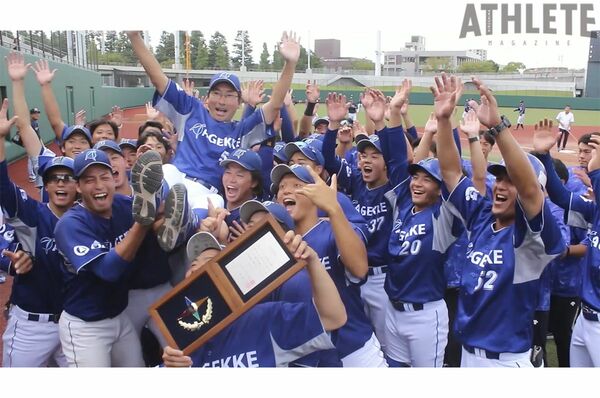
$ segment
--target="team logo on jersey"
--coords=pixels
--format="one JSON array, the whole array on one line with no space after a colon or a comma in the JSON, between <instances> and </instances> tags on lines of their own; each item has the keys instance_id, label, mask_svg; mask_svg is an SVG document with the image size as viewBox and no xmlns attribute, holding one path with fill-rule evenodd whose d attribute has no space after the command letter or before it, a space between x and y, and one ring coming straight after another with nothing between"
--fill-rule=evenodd
<instances>
[{"instance_id":1,"label":"team logo on jersey","mask_svg":"<svg viewBox=\"0 0 600 398\"><path fill-rule=\"evenodd\" d=\"M477 200L479 194L478 190L474 187L470 186L472 187L468 187L465 191L465 200L468 201L473 200Z\"/></svg>"},{"instance_id":2,"label":"team logo on jersey","mask_svg":"<svg viewBox=\"0 0 600 398\"><path fill-rule=\"evenodd\" d=\"M206 125L202 123L195 123L190 129L191 132L195 135L196 139L198 139L200 135L204 135L206 132Z\"/></svg>"},{"instance_id":3,"label":"team logo on jersey","mask_svg":"<svg viewBox=\"0 0 600 398\"><path fill-rule=\"evenodd\" d=\"M181 313L177 319L179 326L188 331L193 332L198 330L203 326L209 324L212 318L213 308L212 300L208 297L203 298L195 302L191 301L186 295L185 299L186 309ZM203 307L206 302L206 309L203 315L201 315L199 310ZM193 316L194 322L186 322L185 319Z\"/></svg>"},{"instance_id":4,"label":"team logo on jersey","mask_svg":"<svg viewBox=\"0 0 600 398\"><path fill-rule=\"evenodd\" d=\"M94 241L90 247L91 250L96 249L105 248L105 245L102 244L97 241Z\"/></svg>"},{"instance_id":5,"label":"team logo on jersey","mask_svg":"<svg viewBox=\"0 0 600 398\"><path fill-rule=\"evenodd\" d=\"M79 245L78 245L74 247L74 254L78 256L83 256L87 254L90 250L87 246Z\"/></svg>"},{"instance_id":6,"label":"team logo on jersey","mask_svg":"<svg viewBox=\"0 0 600 398\"><path fill-rule=\"evenodd\" d=\"M20 193L20 195L23 201L26 201L27 199L27 194L23 189L19 189Z\"/></svg>"},{"instance_id":7,"label":"team logo on jersey","mask_svg":"<svg viewBox=\"0 0 600 398\"><path fill-rule=\"evenodd\" d=\"M97 161L97 151L95 150L89 150L86 154L84 160L90 160Z\"/></svg>"},{"instance_id":8,"label":"team logo on jersey","mask_svg":"<svg viewBox=\"0 0 600 398\"><path fill-rule=\"evenodd\" d=\"M44 237L40 239L40 244L46 255L47 254L48 254L52 251L56 251L55 239L53 238L48 237Z\"/></svg>"}]
</instances>

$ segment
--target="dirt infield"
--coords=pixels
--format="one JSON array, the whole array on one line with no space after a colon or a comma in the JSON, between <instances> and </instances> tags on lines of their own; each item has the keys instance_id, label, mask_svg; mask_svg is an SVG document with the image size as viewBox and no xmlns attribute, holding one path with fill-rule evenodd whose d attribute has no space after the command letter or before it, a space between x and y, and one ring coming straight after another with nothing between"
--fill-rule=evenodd
<instances>
[{"instance_id":1,"label":"dirt infield","mask_svg":"<svg viewBox=\"0 0 600 398\"><path fill-rule=\"evenodd\" d=\"M573 126L572 136L567 142L567 151L558 153L555 148L552 152L552 156L559 158L568 165L573 165L577 164L577 139L583 134L595 131L600 131L600 126ZM137 134L138 126L145 121L145 107L131 108L124 111L124 119L122 128L120 138L136 138ZM26 190L28 194L34 197L39 197L37 190L27 179L27 168L26 159L24 158L12 163L9 167L9 174L13 182ZM532 150L532 141L534 129L532 125L525 127L525 130L511 130L511 132L526 151ZM12 284L10 276L5 284L0 284L0 304L2 305L7 302ZM500 159L500 153L496 146L490 156L490 160L497 161ZM4 317L0 317L0 335L4 332L6 324ZM468 143L466 137L461 137L462 148L468 148ZM52 144L48 147L59 155L60 152L56 144ZM0 343L0 366L2 358L2 346ZM418 130L422 133L422 127ZM466 149L465 153L469 153Z\"/></svg>"}]
</instances>

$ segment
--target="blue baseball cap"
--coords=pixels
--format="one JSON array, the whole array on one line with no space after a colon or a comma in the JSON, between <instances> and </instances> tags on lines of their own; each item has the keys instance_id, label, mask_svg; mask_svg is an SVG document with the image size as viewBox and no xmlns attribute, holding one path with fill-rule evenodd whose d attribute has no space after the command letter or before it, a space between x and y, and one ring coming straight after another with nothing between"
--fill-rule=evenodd
<instances>
[{"instance_id":1,"label":"blue baseball cap","mask_svg":"<svg viewBox=\"0 0 600 398\"><path fill-rule=\"evenodd\" d=\"M111 170L113 170L109 159L105 152L101 150L95 149L87 149L76 156L74 160L74 173L76 178L79 178L85 171L89 167L93 165L100 165L105 166Z\"/></svg>"},{"instance_id":2,"label":"blue baseball cap","mask_svg":"<svg viewBox=\"0 0 600 398\"><path fill-rule=\"evenodd\" d=\"M137 139L134 139L122 138L118 144L121 149L122 149L126 146L128 146L134 149L137 149Z\"/></svg>"},{"instance_id":3,"label":"blue baseball cap","mask_svg":"<svg viewBox=\"0 0 600 398\"><path fill-rule=\"evenodd\" d=\"M381 142L379 138L375 133L367 138L359 141L356 146L358 151L360 152L364 152L367 147L374 147L378 152L382 153L383 151L382 152Z\"/></svg>"},{"instance_id":4,"label":"blue baseball cap","mask_svg":"<svg viewBox=\"0 0 600 398\"><path fill-rule=\"evenodd\" d=\"M255 152L251 150L238 148L233 153L229 154L227 158L220 162L220 166L225 168L228 164L232 163L236 163L245 169L249 171L257 171L262 169L262 161L259 155Z\"/></svg>"},{"instance_id":5,"label":"blue baseball cap","mask_svg":"<svg viewBox=\"0 0 600 398\"><path fill-rule=\"evenodd\" d=\"M290 166L283 164L279 164L272 169L270 177L272 182L271 190L274 194L278 189L281 180L285 175L292 174L297 178L306 183L310 184L314 184L315 182L307 167L303 165L297 164Z\"/></svg>"},{"instance_id":6,"label":"blue baseball cap","mask_svg":"<svg viewBox=\"0 0 600 398\"><path fill-rule=\"evenodd\" d=\"M293 230L295 227L295 223L289 214L283 206L277 203L270 201L260 202L256 200L250 200L241 205L239 212L241 221L247 224L254 213L261 211L265 211L271 214L279 222L285 225L288 229Z\"/></svg>"},{"instance_id":7,"label":"blue baseball cap","mask_svg":"<svg viewBox=\"0 0 600 398\"><path fill-rule=\"evenodd\" d=\"M325 136L324 134L314 133L310 135L304 140L311 139L316 139L322 141L324 140Z\"/></svg>"},{"instance_id":8,"label":"blue baseball cap","mask_svg":"<svg viewBox=\"0 0 600 398\"><path fill-rule=\"evenodd\" d=\"M93 149L102 150L100 151L112 150L119 154L123 157L123 154L119 144L112 140L101 140L94 145Z\"/></svg>"},{"instance_id":9,"label":"blue baseball cap","mask_svg":"<svg viewBox=\"0 0 600 398\"><path fill-rule=\"evenodd\" d=\"M286 143L282 141L280 141L275 143L273 153L274 157L275 157L280 161L284 163L288 163L288 159L285 154L285 150Z\"/></svg>"},{"instance_id":10,"label":"blue baseball cap","mask_svg":"<svg viewBox=\"0 0 600 398\"><path fill-rule=\"evenodd\" d=\"M241 93L241 87L239 79L235 74L228 72L219 72L212 76L208 87L208 91L211 91L214 87L216 85L223 82L228 83L239 93Z\"/></svg>"},{"instance_id":11,"label":"blue baseball cap","mask_svg":"<svg viewBox=\"0 0 600 398\"><path fill-rule=\"evenodd\" d=\"M287 158L291 159L292 155L297 152L301 152L304 156L322 166L324 165L324 158L321 152L314 147L305 142L301 141L299 142L294 142L288 143L285 147L284 151Z\"/></svg>"},{"instance_id":12,"label":"blue baseball cap","mask_svg":"<svg viewBox=\"0 0 600 398\"><path fill-rule=\"evenodd\" d=\"M64 156L60 156L58 157L54 157L50 159L39 167L38 174L43 177L44 175L52 169L60 167L67 168L73 172L74 172L74 159Z\"/></svg>"},{"instance_id":13,"label":"blue baseball cap","mask_svg":"<svg viewBox=\"0 0 600 398\"><path fill-rule=\"evenodd\" d=\"M77 133L82 134L84 135L90 144L91 145L92 140L92 136L90 131L89 130L89 129L82 125L72 125L74 126L70 126L64 130L61 139L63 142L67 140L70 136Z\"/></svg>"},{"instance_id":14,"label":"blue baseball cap","mask_svg":"<svg viewBox=\"0 0 600 398\"><path fill-rule=\"evenodd\" d=\"M319 116L315 117L314 117L312 122L313 126L314 127L315 127L319 124L324 123L329 124L329 119L327 116L321 117L317 117Z\"/></svg>"},{"instance_id":15,"label":"blue baseball cap","mask_svg":"<svg viewBox=\"0 0 600 398\"><path fill-rule=\"evenodd\" d=\"M323 139L313 138L310 137L303 140L303 141L314 149L322 154Z\"/></svg>"},{"instance_id":16,"label":"blue baseball cap","mask_svg":"<svg viewBox=\"0 0 600 398\"><path fill-rule=\"evenodd\" d=\"M442 184L442 178L438 159L434 158L428 158L422 160L418 163L409 165L408 170L410 175L414 175L418 171L423 171L427 173L435 179L438 183Z\"/></svg>"},{"instance_id":17,"label":"blue baseball cap","mask_svg":"<svg viewBox=\"0 0 600 398\"><path fill-rule=\"evenodd\" d=\"M538 158L531 154L527 153L528 159L536 175L537 180L542 187L546 186L547 179L547 175L546 170L542 162ZM493 175L496 176L507 172L504 160L498 164L492 164L488 166L487 171Z\"/></svg>"}]
</instances>

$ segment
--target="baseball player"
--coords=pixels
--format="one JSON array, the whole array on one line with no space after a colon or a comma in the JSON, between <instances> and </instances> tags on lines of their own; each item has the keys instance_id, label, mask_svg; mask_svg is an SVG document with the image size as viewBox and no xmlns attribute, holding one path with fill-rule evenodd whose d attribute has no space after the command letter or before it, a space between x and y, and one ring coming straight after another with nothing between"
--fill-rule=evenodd
<instances>
[{"instance_id":1,"label":"baseball player","mask_svg":"<svg viewBox=\"0 0 600 398\"><path fill-rule=\"evenodd\" d=\"M558 122L559 136L557 142L557 151L565 150L566 144L570 134L571 126L575 121L574 115L571 111L571 107L568 105L555 117ZM562 149L561 146L561 139L562 141Z\"/></svg>"},{"instance_id":2,"label":"baseball player","mask_svg":"<svg viewBox=\"0 0 600 398\"><path fill-rule=\"evenodd\" d=\"M534 149L542 154L541 159L548 171L548 181L547 188L550 199L564 209L567 223L570 226L587 229L589 240L589 246L582 274L583 278L580 292L581 302L581 312L573 329L570 348L570 367L600 367L600 318L600 285L598 277L600 274L598 256L598 234L599 228L597 204L593 201L577 195L565 189L554 169L549 152L553 145L551 127L546 125L536 132L534 139ZM600 138L595 135L591 135L588 145L594 148L593 154L588 166L589 175L597 203L600 190L599 181L600 157L598 153Z\"/></svg>"},{"instance_id":3,"label":"baseball player","mask_svg":"<svg viewBox=\"0 0 600 398\"><path fill-rule=\"evenodd\" d=\"M280 301L259 303L189 356L183 356L182 352L166 346L163 357L166 367L283 367L298 358L316 351L334 348L330 338L326 332L340 328L346 322L346 310L335 285L321 264L317 255L302 239L301 235L294 235L294 231L288 231L284 238L284 242L297 259L305 259L312 288L313 302L307 303L293 303ZM202 232L195 235L190 241L197 255L191 270L198 269L217 255L222 250L218 241L212 235Z\"/></svg>"},{"instance_id":4,"label":"baseball player","mask_svg":"<svg viewBox=\"0 0 600 398\"><path fill-rule=\"evenodd\" d=\"M278 202L284 206L295 222L296 230L317 253L323 265L333 279L340 293L348 314L348 322L336 333L333 340L344 367L383 367L387 366L369 320L365 314L360 294L360 286L364 281L368 271L366 251L362 235L356 231L345 216L337 199L337 189L336 176L332 177L331 186L327 186L314 170L306 166L296 164L291 166L279 165L274 168L271 175ZM329 219L319 219L318 208L326 212Z\"/></svg>"},{"instance_id":5,"label":"baseball player","mask_svg":"<svg viewBox=\"0 0 600 398\"><path fill-rule=\"evenodd\" d=\"M127 164L127 172L129 177L131 169L137 158L137 140L135 139L121 138L118 144L122 152Z\"/></svg>"},{"instance_id":6,"label":"baseball player","mask_svg":"<svg viewBox=\"0 0 600 398\"><path fill-rule=\"evenodd\" d=\"M524 130L524 126L525 110L526 110L525 105L523 100L521 100L517 108L512 111L517 112L518 112L518 115L517 124L514 130L518 130L519 126Z\"/></svg>"},{"instance_id":7,"label":"baseball player","mask_svg":"<svg viewBox=\"0 0 600 398\"><path fill-rule=\"evenodd\" d=\"M132 218L132 198L115 193L115 181L113 177L113 170L107 155L102 150L89 149L76 156L74 163L74 172L81 201L66 213L57 224L55 230L56 244L64 259L67 273L65 285L65 301L59 324L60 337L64 353L70 367L144 366L139 338L129 318L124 311L128 303L128 277L137 267L146 268L148 264L142 264L137 252L145 254L144 259L160 258L161 254L154 235L147 233L154 219L150 217L144 218L137 211L136 222ZM133 201L156 204L161 185L157 183L152 186L144 185L147 192L141 193L136 192ZM154 213L145 211L148 215Z\"/></svg>"},{"instance_id":8,"label":"baseball player","mask_svg":"<svg viewBox=\"0 0 600 398\"><path fill-rule=\"evenodd\" d=\"M593 147L589 145L590 137L593 135L599 135L600 133L595 132L593 133L586 133L581 136L578 141L578 149L577 160L579 164L576 166L570 166L568 169L569 173L569 177L567 182L565 188L577 195L583 195L588 196L590 187L589 177L587 177L588 168L588 164L592 156Z\"/></svg>"},{"instance_id":9,"label":"baseball player","mask_svg":"<svg viewBox=\"0 0 600 398\"><path fill-rule=\"evenodd\" d=\"M116 141L110 140L100 140L95 144L93 148L99 150L104 151L107 155L111 163L113 170L113 176L115 180L115 185L116 191L114 192L127 196L132 196L133 191L129 182L127 171L127 162L119 145Z\"/></svg>"},{"instance_id":10,"label":"baseball player","mask_svg":"<svg viewBox=\"0 0 600 398\"><path fill-rule=\"evenodd\" d=\"M450 194L445 199L453 213L460 218L469 234L466 261L462 270L458 309L454 329L463 346L461 362L462 367L532 367L530 356L533 317L537 301L540 275L547 264L566 249L556 222L549 209L540 186L545 184L545 171L537 158L524 153L512 135L507 130L510 126L507 120L499 116L497 103L488 88L477 79L472 79L482 96L482 105L470 101L480 122L489 128L504 158L503 164L489 166L487 170L496 175L492 201L481 195L468 178L463 177L458 151L453 143L450 120L457 100L456 95L461 80L443 74L441 78L435 77L436 86L432 88L436 118L438 122L438 156L445 186Z\"/></svg>"},{"instance_id":11,"label":"baseball player","mask_svg":"<svg viewBox=\"0 0 600 398\"><path fill-rule=\"evenodd\" d=\"M55 158L40 171L50 199L48 204L41 203L28 196L24 191L11 182L5 157L5 138L15 118L8 122L6 115L9 101L4 99L0 113L0 199L0 204L7 216L7 221L13 226L23 248L36 263L24 268L13 256L9 257L15 264L7 271L15 277L11 294L8 324L3 337L3 367L33 367L46 366L51 357L60 366L66 366L66 360L61 350L57 322L63 304L61 258L57 252L54 240L54 228L58 220L74 203L76 196L76 191L73 179L73 163L71 159L64 157ZM35 135L25 118L25 123L20 127L24 139ZM26 108L24 101L17 100L15 104L16 115L20 115Z\"/></svg>"}]
</instances>

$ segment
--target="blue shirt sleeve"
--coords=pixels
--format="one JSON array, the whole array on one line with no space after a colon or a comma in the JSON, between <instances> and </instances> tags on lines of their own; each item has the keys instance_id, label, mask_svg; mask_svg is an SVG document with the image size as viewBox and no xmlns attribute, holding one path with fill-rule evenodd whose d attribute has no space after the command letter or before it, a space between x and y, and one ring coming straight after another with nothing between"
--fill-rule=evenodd
<instances>
[{"instance_id":1,"label":"blue shirt sleeve","mask_svg":"<svg viewBox=\"0 0 600 398\"><path fill-rule=\"evenodd\" d=\"M453 137L459 153L459 156L462 156L462 151L460 139L460 136L457 128L453 128Z\"/></svg>"},{"instance_id":2,"label":"blue shirt sleeve","mask_svg":"<svg viewBox=\"0 0 600 398\"><path fill-rule=\"evenodd\" d=\"M383 133L387 136L388 148L394 148L394 150L388 150L386 155L384 151L384 158L388 167L388 178L392 186L395 186L408 177L408 170L407 147L405 135L402 126L391 128L386 128L387 132Z\"/></svg>"},{"instance_id":3,"label":"blue shirt sleeve","mask_svg":"<svg viewBox=\"0 0 600 398\"><path fill-rule=\"evenodd\" d=\"M290 115L285 106L283 106L280 111L280 115L282 119L281 131L281 135L282 141L287 143L292 142L296 139L295 135L294 128Z\"/></svg>"}]
</instances>

